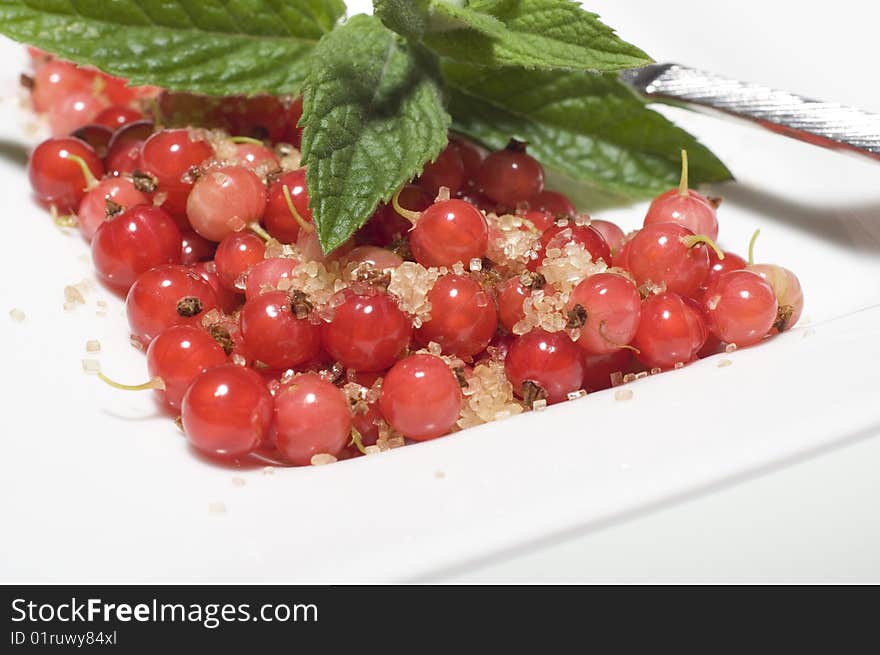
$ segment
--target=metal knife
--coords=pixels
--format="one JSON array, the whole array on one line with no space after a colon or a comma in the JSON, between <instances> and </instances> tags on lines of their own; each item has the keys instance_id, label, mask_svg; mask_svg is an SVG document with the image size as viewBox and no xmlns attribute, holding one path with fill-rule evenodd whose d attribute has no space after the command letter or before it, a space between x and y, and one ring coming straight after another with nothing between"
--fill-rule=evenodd
<instances>
[{"instance_id":1,"label":"metal knife","mask_svg":"<svg viewBox=\"0 0 880 655\"><path fill-rule=\"evenodd\" d=\"M621 72L620 78L645 98L669 101L722 112L729 115L750 120L775 132L816 145L837 150L847 150L880 160L880 115L838 104L814 100L756 84L742 82L676 64L653 65Z\"/></svg>"}]
</instances>

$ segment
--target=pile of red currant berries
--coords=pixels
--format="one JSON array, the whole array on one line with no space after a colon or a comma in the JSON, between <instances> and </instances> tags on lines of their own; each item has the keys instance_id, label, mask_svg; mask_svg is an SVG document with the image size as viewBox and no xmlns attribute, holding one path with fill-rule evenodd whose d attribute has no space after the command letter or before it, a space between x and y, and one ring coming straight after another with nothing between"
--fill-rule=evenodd
<instances>
[{"instance_id":1,"label":"pile of red currant berries","mask_svg":"<svg viewBox=\"0 0 880 655\"><path fill-rule=\"evenodd\" d=\"M46 114L54 136L34 149L28 168L35 197L58 216L72 216L90 246L97 277L124 296L132 340L145 350L150 382L133 388L152 388L197 450L233 462L253 454L297 466L330 461L442 436L460 429L602 390L628 378L673 369L732 347L751 346L797 323L804 301L797 278L784 267L748 261L718 248L717 200L688 189L685 152L681 184L652 201L641 229L625 234L617 225L579 213L565 195L545 188L543 168L518 141L491 153L457 135L423 173L384 204L344 246L326 256L318 244L298 150L301 101L268 97L208 99L142 87L32 51L36 74L26 78L35 111ZM167 129L169 115L192 126Z\"/></svg>"}]
</instances>

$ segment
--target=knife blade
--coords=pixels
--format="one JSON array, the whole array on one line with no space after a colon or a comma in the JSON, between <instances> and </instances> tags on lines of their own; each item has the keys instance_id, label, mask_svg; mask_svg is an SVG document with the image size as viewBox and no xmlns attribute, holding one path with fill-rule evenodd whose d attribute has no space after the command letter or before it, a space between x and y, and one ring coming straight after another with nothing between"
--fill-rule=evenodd
<instances>
[{"instance_id":1,"label":"knife blade","mask_svg":"<svg viewBox=\"0 0 880 655\"><path fill-rule=\"evenodd\" d=\"M757 84L738 81L700 70L672 63L665 63L622 71L619 78L645 98L681 103L698 108L713 110L752 121L769 130L825 148L855 152L880 160L880 115L843 105L811 99Z\"/></svg>"}]
</instances>

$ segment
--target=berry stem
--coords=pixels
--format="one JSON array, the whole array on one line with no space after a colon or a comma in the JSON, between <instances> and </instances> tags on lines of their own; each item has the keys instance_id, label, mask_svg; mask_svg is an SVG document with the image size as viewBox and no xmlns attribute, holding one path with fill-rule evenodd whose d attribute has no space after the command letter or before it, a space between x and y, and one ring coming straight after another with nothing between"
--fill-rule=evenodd
<instances>
[{"instance_id":1,"label":"berry stem","mask_svg":"<svg viewBox=\"0 0 880 655\"><path fill-rule=\"evenodd\" d=\"M697 245L702 243L707 245L713 249L720 260L725 258L724 252L719 247L711 238L705 235L690 235L692 236L682 237L681 240L688 248L692 248Z\"/></svg>"},{"instance_id":2,"label":"berry stem","mask_svg":"<svg viewBox=\"0 0 880 655\"><path fill-rule=\"evenodd\" d=\"M608 343L619 348L629 350L638 355L642 352L639 349L629 344L621 344L609 338L606 333L606 321L603 320L599 322L598 332L602 339Z\"/></svg>"},{"instance_id":3,"label":"berry stem","mask_svg":"<svg viewBox=\"0 0 880 655\"><path fill-rule=\"evenodd\" d=\"M757 240L760 234L760 229L757 229L753 234L750 240L748 248L748 265L750 266L754 264L754 247Z\"/></svg>"},{"instance_id":4,"label":"berry stem","mask_svg":"<svg viewBox=\"0 0 880 655\"><path fill-rule=\"evenodd\" d=\"M164 382L161 377L155 377L144 383L136 385L128 385L116 382L105 375L100 371L97 371L97 376L105 383L117 389L129 391L138 391L154 389L161 390L165 390L166 387Z\"/></svg>"},{"instance_id":5,"label":"berry stem","mask_svg":"<svg viewBox=\"0 0 880 655\"><path fill-rule=\"evenodd\" d=\"M679 195L686 198L689 194L689 185L688 172L689 168L688 161L688 157L686 149L681 149L681 172L678 190Z\"/></svg>"},{"instance_id":6,"label":"berry stem","mask_svg":"<svg viewBox=\"0 0 880 655\"><path fill-rule=\"evenodd\" d=\"M70 214L60 214L56 205L52 204L50 207L50 215L55 225L60 228L72 228L77 226L77 216Z\"/></svg>"},{"instance_id":7,"label":"berry stem","mask_svg":"<svg viewBox=\"0 0 880 655\"><path fill-rule=\"evenodd\" d=\"M230 142L238 144L244 144L265 145L262 141L251 137L241 136L233 136L229 138Z\"/></svg>"},{"instance_id":8,"label":"berry stem","mask_svg":"<svg viewBox=\"0 0 880 655\"><path fill-rule=\"evenodd\" d=\"M282 185L282 192L289 210L296 221L300 226L301 229L307 232L313 232L314 230L313 226L303 219L297 211L292 200L289 189L287 185Z\"/></svg>"},{"instance_id":9,"label":"berry stem","mask_svg":"<svg viewBox=\"0 0 880 655\"><path fill-rule=\"evenodd\" d=\"M362 454L366 455L367 453L362 440L362 436L356 428L352 427L351 430L351 439L348 445L354 445L358 450Z\"/></svg>"},{"instance_id":10,"label":"berry stem","mask_svg":"<svg viewBox=\"0 0 880 655\"><path fill-rule=\"evenodd\" d=\"M409 221L414 225L416 224L420 217L420 213L409 210L402 207L399 202L399 197L402 189L396 192L392 198L392 206L397 213Z\"/></svg>"},{"instance_id":11,"label":"berry stem","mask_svg":"<svg viewBox=\"0 0 880 655\"><path fill-rule=\"evenodd\" d=\"M68 152L64 158L74 161L82 170L86 183L83 191L88 191L94 188L98 183L98 181L84 160L79 156L71 154Z\"/></svg>"},{"instance_id":12,"label":"berry stem","mask_svg":"<svg viewBox=\"0 0 880 655\"><path fill-rule=\"evenodd\" d=\"M259 222L254 221L248 224L248 228L250 230L264 241L268 243L274 240L272 236L262 227Z\"/></svg>"}]
</instances>

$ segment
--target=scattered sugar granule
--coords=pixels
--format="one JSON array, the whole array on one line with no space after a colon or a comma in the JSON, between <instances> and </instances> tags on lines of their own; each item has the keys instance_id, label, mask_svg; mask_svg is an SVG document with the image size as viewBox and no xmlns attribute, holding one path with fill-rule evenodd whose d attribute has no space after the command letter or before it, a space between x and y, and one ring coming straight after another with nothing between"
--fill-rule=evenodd
<instances>
[{"instance_id":1,"label":"scattered sugar granule","mask_svg":"<svg viewBox=\"0 0 880 655\"><path fill-rule=\"evenodd\" d=\"M382 451L378 445L370 445L365 448L365 455L373 455L381 453Z\"/></svg>"},{"instance_id":2,"label":"scattered sugar granule","mask_svg":"<svg viewBox=\"0 0 880 655\"><path fill-rule=\"evenodd\" d=\"M558 332L564 329L569 321L566 314L567 295L560 293L547 293L542 288L534 291L523 300L523 318L514 325L512 330L514 334L519 335L525 334L536 328L540 328L550 332Z\"/></svg>"},{"instance_id":3,"label":"scattered sugar granule","mask_svg":"<svg viewBox=\"0 0 880 655\"><path fill-rule=\"evenodd\" d=\"M528 220L514 214L508 214L498 215L491 213L486 216L489 227L489 241L486 256L490 261L516 272L523 270L528 262L537 257L537 252L540 242L540 234Z\"/></svg>"},{"instance_id":4,"label":"scattered sugar granule","mask_svg":"<svg viewBox=\"0 0 880 655\"><path fill-rule=\"evenodd\" d=\"M623 374L621 371L617 371L610 374L610 380L612 387L619 386L623 384Z\"/></svg>"},{"instance_id":5,"label":"scattered sugar granule","mask_svg":"<svg viewBox=\"0 0 880 655\"><path fill-rule=\"evenodd\" d=\"M730 353L735 352L733 351L737 350L737 345L734 343L729 343L725 348L725 352Z\"/></svg>"},{"instance_id":6,"label":"scattered sugar granule","mask_svg":"<svg viewBox=\"0 0 880 655\"><path fill-rule=\"evenodd\" d=\"M85 298L82 291L78 285L69 285L64 287L64 293L65 301L64 306L65 310L70 311L77 305L85 305Z\"/></svg>"},{"instance_id":7,"label":"scattered sugar granule","mask_svg":"<svg viewBox=\"0 0 880 655\"><path fill-rule=\"evenodd\" d=\"M582 389L576 391L570 392L566 395L568 400L575 400L579 398L583 397L587 395L586 391Z\"/></svg>"},{"instance_id":8,"label":"scattered sugar granule","mask_svg":"<svg viewBox=\"0 0 880 655\"><path fill-rule=\"evenodd\" d=\"M14 308L9 311L9 315L12 320L19 323L24 321L26 317L25 313L21 310L17 308Z\"/></svg>"},{"instance_id":9,"label":"scattered sugar granule","mask_svg":"<svg viewBox=\"0 0 880 655\"><path fill-rule=\"evenodd\" d=\"M680 369L684 367L684 363L682 362L676 362L673 368L676 370Z\"/></svg>"},{"instance_id":10,"label":"scattered sugar granule","mask_svg":"<svg viewBox=\"0 0 880 655\"><path fill-rule=\"evenodd\" d=\"M209 513L213 515L221 515L226 514L227 510L224 503L219 501L214 501L209 503L208 508Z\"/></svg>"},{"instance_id":11,"label":"scattered sugar granule","mask_svg":"<svg viewBox=\"0 0 880 655\"><path fill-rule=\"evenodd\" d=\"M237 488L243 487L247 484L244 478L238 477L237 476L232 478L231 482L234 487L239 487Z\"/></svg>"},{"instance_id":12,"label":"scattered sugar granule","mask_svg":"<svg viewBox=\"0 0 880 655\"><path fill-rule=\"evenodd\" d=\"M505 374L503 362L492 360L475 366L466 386L461 390L465 400L462 404L461 415L457 423L461 429L509 417L523 412L522 405L515 399L512 386Z\"/></svg>"},{"instance_id":13,"label":"scattered sugar granule","mask_svg":"<svg viewBox=\"0 0 880 655\"><path fill-rule=\"evenodd\" d=\"M272 466L265 466L262 470L263 475L274 475L275 473L275 468Z\"/></svg>"},{"instance_id":14,"label":"scattered sugar granule","mask_svg":"<svg viewBox=\"0 0 880 655\"><path fill-rule=\"evenodd\" d=\"M388 292L397 298L401 309L407 313L425 322L430 319L431 304L427 299L427 295L441 274L439 269L433 268L426 268L414 262L403 262L391 272L391 278L388 288Z\"/></svg>"},{"instance_id":15,"label":"scattered sugar granule","mask_svg":"<svg viewBox=\"0 0 880 655\"><path fill-rule=\"evenodd\" d=\"M811 337L811 336L815 335L816 332L814 328L807 328L803 333L803 338Z\"/></svg>"},{"instance_id":16,"label":"scattered sugar granule","mask_svg":"<svg viewBox=\"0 0 880 655\"><path fill-rule=\"evenodd\" d=\"M88 340L85 346L86 352L92 353L96 353L101 351L101 343L97 340Z\"/></svg>"},{"instance_id":17,"label":"scattered sugar granule","mask_svg":"<svg viewBox=\"0 0 880 655\"><path fill-rule=\"evenodd\" d=\"M434 472L434 477L437 479L444 479L446 476L444 472L439 470Z\"/></svg>"},{"instance_id":18,"label":"scattered sugar granule","mask_svg":"<svg viewBox=\"0 0 880 655\"><path fill-rule=\"evenodd\" d=\"M627 401L633 399L633 391L630 389L617 389L615 392L614 397L616 401Z\"/></svg>"},{"instance_id":19,"label":"scattered sugar granule","mask_svg":"<svg viewBox=\"0 0 880 655\"><path fill-rule=\"evenodd\" d=\"M732 363L732 361L728 359L719 359L717 365L718 368L722 368L730 366Z\"/></svg>"},{"instance_id":20,"label":"scattered sugar granule","mask_svg":"<svg viewBox=\"0 0 880 655\"><path fill-rule=\"evenodd\" d=\"M482 260L479 258L474 258L470 260L469 267L470 272L477 272L482 271Z\"/></svg>"},{"instance_id":21,"label":"scattered sugar granule","mask_svg":"<svg viewBox=\"0 0 880 655\"><path fill-rule=\"evenodd\" d=\"M82 359L82 365L83 371L87 373L92 374L96 373L100 371L100 364L98 360L92 359Z\"/></svg>"},{"instance_id":22,"label":"scattered sugar granule","mask_svg":"<svg viewBox=\"0 0 880 655\"><path fill-rule=\"evenodd\" d=\"M338 461L336 457L330 454L326 453L319 453L312 456L310 462L312 466L318 466L330 464L334 463Z\"/></svg>"},{"instance_id":23,"label":"scattered sugar granule","mask_svg":"<svg viewBox=\"0 0 880 655\"><path fill-rule=\"evenodd\" d=\"M131 335L129 341L130 345L136 349L140 351L145 351L146 349L143 343L133 335Z\"/></svg>"},{"instance_id":24,"label":"scattered sugar granule","mask_svg":"<svg viewBox=\"0 0 880 655\"><path fill-rule=\"evenodd\" d=\"M532 407L532 411L544 411L547 407L547 399L538 399L533 402Z\"/></svg>"},{"instance_id":25,"label":"scattered sugar granule","mask_svg":"<svg viewBox=\"0 0 880 655\"><path fill-rule=\"evenodd\" d=\"M591 255L582 244L572 242L566 244L561 248L548 248L545 253L545 258L538 268L538 272L543 275L547 283L554 286L567 294L571 292L581 281L594 274L603 272L607 270L607 264L603 261L593 262Z\"/></svg>"}]
</instances>

